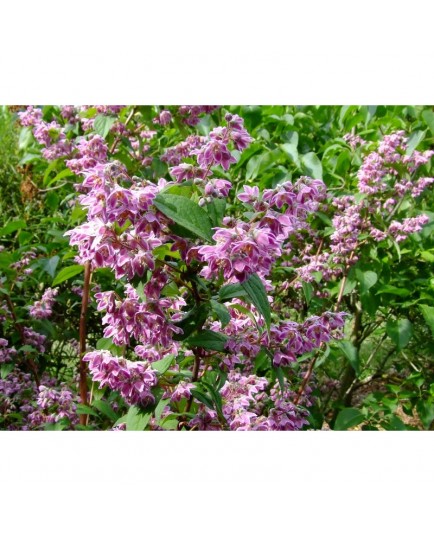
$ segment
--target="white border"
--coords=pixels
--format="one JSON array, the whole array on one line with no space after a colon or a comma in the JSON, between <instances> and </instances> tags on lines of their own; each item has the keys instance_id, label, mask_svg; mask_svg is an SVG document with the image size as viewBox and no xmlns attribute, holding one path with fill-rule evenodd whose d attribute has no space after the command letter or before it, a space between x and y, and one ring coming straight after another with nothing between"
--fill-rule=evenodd
<instances>
[{"instance_id":1,"label":"white border","mask_svg":"<svg viewBox=\"0 0 434 536\"><path fill-rule=\"evenodd\" d=\"M269 104L421 104L434 103L432 32L432 15L429 3L420 0L391 2L334 0L302 2L214 0L94 2L83 0L62 4L53 0L28 1L2 2L0 9L0 104L66 103ZM394 535L419 533L431 525L431 490L433 479L433 433L348 433L328 432L240 434L230 433L20 433L0 432L1 473L0 498L4 534L125 534L137 529L141 532L204 534L277 534L280 528L288 532L348 534L384 533Z\"/></svg>"}]
</instances>

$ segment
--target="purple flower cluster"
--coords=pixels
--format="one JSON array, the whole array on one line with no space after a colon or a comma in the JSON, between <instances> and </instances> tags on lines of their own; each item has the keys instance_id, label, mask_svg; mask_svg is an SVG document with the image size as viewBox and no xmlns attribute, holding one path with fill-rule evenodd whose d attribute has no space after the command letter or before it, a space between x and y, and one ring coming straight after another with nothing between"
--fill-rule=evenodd
<instances>
[{"instance_id":1,"label":"purple flower cluster","mask_svg":"<svg viewBox=\"0 0 434 536\"><path fill-rule=\"evenodd\" d=\"M104 337L113 337L113 342L118 345L129 344L131 336L146 346L174 349L172 335L182 333L181 329L168 320L170 313L175 314L187 303L181 298L156 297L146 296L146 301L141 300L136 291L131 285L127 284L125 288L126 299L120 300L113 291L94 294L98 304L97 310L101 311L105 310L106 314L101 322L108 325L104 331Z\"/></svg>"},{"instance_id":2,"label":"purple flower cluster","mask_svg":"<svg viewBox=\"0 0 434 536\"><path fill-rule=\"evenodd\" d=\"M46 147L42 151L42 156L47 160L54 160L70 154L73 147L66 137L65 130L60 124L55 121L48 123L42 120L42 111L29 106L25 112L19 112L20 123L24 126L33 126L33 134L38 143Z\"/></svg>"},{"instance_id":3,"label":"purple flower cluster","mask_svg":"<svg viewBox=\"0 0 434 536\"><path fill-rule=\"evenodd\" d=\"M197 251L199 258L208 264L202 270L201 275L210 279L218 275L221 270L227 280L245 281L251 274L256 273L263 276L268 275L277 258L281 256L285 241L297 230L304 227L307 215L317 209L318 203L324 199L325 193L325 186L323 182L306 177L302 177L293 184L288 182L282 184L273 189L265 190L261 199L257 187L244 186L244 193L240 193L238 197L241 201L251 204L258 215L257 219L247 223L226 218L222 221L227 224L228 228L216 228L214 235L215 245L208 245L200 247Z\"/></svg>"},{"instance_id":4,"label":"purple flower cluster","mask_svg":"<svg viewBox=\"0 0 434 536\"><path fill-rule=\"evenodd\" d=\"M46 336L35 331L31 328L27 327L23 327L23 341L25 345L29 345L34 347L37 351L43 354L46 350Z\"/></svg>"},{"instance_id":5,"label":"purple flower cluster","mask_svg":"<svg viewBox=\"0 0 434 536\"><path fill-rule=\"evenodd\" d=\"M270 229L261 228L257 225L239 222L233 228L218 228L213 236L216 244L203 246L198 249L198 254L202 261L207 263L200 273L205 277L212 280L221 270L226 280L236 279L241 282L245 281L252 273L268 274L275 260L281 253L278 241Z\"/></svg>"},{"instance_id":6,"label":"purple flower cluster","mask_svg":"<svg viewBox=\"0 0 434 536\"><path fill-rule=\"evenodd\" d=\"M150 367L149 363L145 362L133 362L126 359L113 357L107 350L88 352L83 359L89 363L89 368L94 381L98 381L101 387L108 386L112 389L118 391L128 404L145 406L154 401L154 397L151 390L157 383L157 375Z\"/></svg>"},{"instance_id":7,"label":"purple flower cluster","mask_svg":"<svg viewBox=\"0 0 434 536\"><path fill-rule=\"evenodd\" d=\"M17 354L17 352L14 347L10 348L8 347L9 343L6 339L2 338L0 338L0 364L7 363L11 362Z\"/></svg>"},{"instance_id":8,"label":"purple flower cluster","mask_svg":"<svg viewBox=\"0 0 434 536\"><path fill-rule=\"evenodd\" d=\"M353 150L357 148L358 146L362 146L366 144L366 142L364 139L357 135L348 133L343 136L343 138Z\"/></svg>"},{"instance_id":9,"label":"purple flower cluster","mask_svg":"<svg viewBox=\"0 0 434 536\"><path fill-rule=\"evenodd\" d=\"M31 413L27 417L29 424L33 427L39 427L47 423L55 423L62 419L68 419L72 425L78 424L78 416L76 412L76 397L65 384L61 384L60 389L42 385L39 386L39 393L36 401L37 409Z\"/></svg>"},{"instance_id":10,"label":"purple flower cluster","mask_svg":"<svg viewBox=\"0 0 434 536\"><path fill-rule=\"evenodd\" d=\"M75 145L74 158L67 160L66 164L72 172L78 174L94 168L99 164L103 164L107 162L107 154L108 148L104 139L97 134L93 134L86 139L82 138L77 141Z\"/></svg>"},{"instance_id":11,"label":"purple flower cluster","mask_svg":"<svg viewBox=\"0 0 434 536\"><path fill-rule=\"evenodd\" d=\"M47 288L45 291L41 299L42 300L35 301L33 305L29 307L29 313L33 318L38 319L49 318L52 314L52 309L55 302L55 297L58 293L58 289Z\"/></svg>"},{"instance_id":12,"label":"purple flower cluster","mask_svg":"<svg viewBox=\"0 0 434 536\"><path fill-rule=\"evenodd\" d=\"M253 375L246 376L236 371L231 371L228 376L227 380L219 392L222 397L222 408L223 414L228 423L231 430L248 430L253 429L256 422L261 411L261 405L267 397L265 390L268 386L268 381L264 378Z\"/></svg>"},{"instance_id":13,"label":"purple flower cluster","mask_svg":"<svg viewBox=\"0 0 434 536\"><path fill-rule=\"evenodd\" d=\"M314 350L320 348L323 343L326 343L333 339L337 339L343 336L342 330L344 326L345 322L346 313L342 312L336 313L330 312L326 312L319 316L312 316L306 319L303 323L299 323L292 321L284 321L278 324L271 326L269 335L265 332L262 342L266 344L273 356L273 364L276 366L287 366L296 361L297 357Z\"/></svg>"},{"instance_id":14,"label":"purple flower cluster","mask_svg":"<svg viewBox=\"0 0 434 536\"><path fill-rule=\"evenodd\" d=\"M313 235L299 258L292 258L293 264L302 264L296 268L300 280L313 281L316 272L321 273L322 279L326 281L340 275L351 265L356 263L358 259L356 252L360 244L361 235L366 234L376 241L380 241L389 237L397 241L405 240L411 233L418 232L430 220L424 215L406 218L402 221L390 220L397 210L402 199L407 195L414 198L420 196L426 188L434 183L434 177L415 177L416 171L430 160L434 154L433 150L421 152L415 150L410 154L406 154L408 147L408 141L403 132L399 131L390 135L386 135L379 144L378 149L367 154L357 174L358 182L359 196L345 195L332 199L331 205L336 209L332 219L334 231L331 235L329 248L323 247L321 252L315 250L312 246ZM373 220L383 222L383 230L373 226Z\"/></svg>"},{"instance_id":15,"label":"purple flower cluster","mask_svg":"<svg viewBox=\"0 0 434 536\"><path fill-rule=\"evenodd\" d=\"M178 108L178 113L181 117L184 123L190 126L195 126L200 120L200 115L205 114L210 114L217 110L220 106L200 105L183 105Z\"/></svg>"},{"instance_id":16,"label":"purple flower cluster","mask_svg":"<svg viewBox=\"0 0 434 536\"><path fill-rule=\"evenodd\" d=\"M193 383L184 381L181 380L176 386L173 392L170 397L171 401L174 402L179 402L182 398L188 399L191 395L191 390L195 387Z\"/></svg>"},{"instance_id":17,"label":"purple flower cluster","mask_svg":"<svg viewBox=\"0 0 434 536\"><path fill-rule=\"evenodd\" d=\"M172 116L171 112L167 110L162 110L164 111L160 112L159 116L153 119L153 124L158 124L164 126L168 125L172 120Z\"/></svg>"},{"instance_id":18,"label":"purple flower cluster","mask_svg":"<svg viewBox=\"0 0 434 536\"><path fill-rule=\"evenodd\" d=\"M232 184L228 180L212 178L211 167L220 166L226 171L236 160L231 152L231 145L240 152L248 147L252 139L244 127L243 119L236 115L226 114L225 119L228 126L214 128L210 133L208 138L190 137L184 142L165 154L164 159L174 166L170 169L170 173L178 183L187 180L193 180L196 185L203 188L203 196L200 201L201 205L211 201L212 197L227 197ZM196 157L197 165L186 163L181 163L181 158Z\"/></svg>"}]
</instances>

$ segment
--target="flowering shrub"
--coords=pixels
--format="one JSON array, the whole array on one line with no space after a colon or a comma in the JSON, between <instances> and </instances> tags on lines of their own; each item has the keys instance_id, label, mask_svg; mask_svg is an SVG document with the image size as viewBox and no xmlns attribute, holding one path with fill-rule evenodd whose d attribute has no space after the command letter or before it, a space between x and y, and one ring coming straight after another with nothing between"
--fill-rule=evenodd
<instances>
[{"instance_id":1,"label":"flowering shrub","mask_svg":"<svg viewBox=\"0 0 434 536\"><path fill-rule=\"evenodd\" d=\"M28 107L18 112L23 165L30 161L39 194L44 196L47 215L39 231L41 243L25 235L26 219L6 221L4 237L16 234L1 265L4 326L2 334L2 381L0 395L5 427L27 429L48 428L154 430L295 430L321 427L325 420L338 429L365 422L369 428L370 405L351 409L352 396L382 359L380 346L392 343L385 351L402 353L416 331L410 318L403 316L406 301L385 303L386 296L409 298L411 292L392 278L408 252L404 244L425 242L429 254L430 227L434 214L422 210L434 179L430 177L432 149L418 147L425 137L416 128L410 133L379 117L390 133L380 136L374 128L356 133L347 110L301 109L201 106L88 106ZM421 336L434 326L431 292L412 296ZM416 405L425 427L431 426L431 396L423 391L406 406L410 413ZM384 427L400 426L394 413L374 425ZM369 356L361 357L369 344ZM421 254L411 250L413 260ZM336 139L327 129L336 129Z\"/></svg>"}]
</instances>

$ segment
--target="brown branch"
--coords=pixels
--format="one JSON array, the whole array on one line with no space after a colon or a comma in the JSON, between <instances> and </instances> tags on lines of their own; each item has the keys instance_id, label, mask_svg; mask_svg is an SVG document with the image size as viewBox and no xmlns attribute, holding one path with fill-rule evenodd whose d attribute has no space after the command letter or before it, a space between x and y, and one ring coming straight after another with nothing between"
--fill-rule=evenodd
<instances>
[{"instance_id":1,"label":"brown branch","mask_svg":"<svg viewBox=\"0 0 434 536\"><path fill-rule=\"evenodd\" d=\"M85 263L85 264L83 293L80 316L79 331L79 384L81 403L87 406L88 402L87 397L88 393L87 380L87 369L86 362L82 360L86 351L86 318L89 298L90 290L91 269L90 260ZM87 421L87 416L84 414L80 414L80 424L86 425Z\"/></svg>"},{"instance_id":2,"label":"brown branch","mask_svg":"<svg viewBox=\"0 0 434 536\"><path fill-rule=\"evenodd\" d=\"M298 404L300 399L311 376L317 359L319 355L319 353L317 353L314 357L309 365L308 371L307 372L304 377L301 385L294 401L294 405Z\"/></svg>"}]
</instances>

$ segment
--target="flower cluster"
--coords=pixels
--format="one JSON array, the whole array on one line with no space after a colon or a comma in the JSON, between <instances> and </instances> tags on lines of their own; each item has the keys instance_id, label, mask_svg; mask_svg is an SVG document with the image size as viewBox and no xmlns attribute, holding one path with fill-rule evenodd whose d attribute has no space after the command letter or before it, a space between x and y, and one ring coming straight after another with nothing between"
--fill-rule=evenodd
<instances>
[{"instance_id":1,"label":"flower cluster","mask_svg":"<svg viewBox=\"0 0 434 536\"><path fill-rule=\"evenodd\" d=\"M181 117L184 123L190 126L195 126L200 120L200 115L205 114L210 114L219 108L219 106L201 105L183 105L178 108L178 113Z\"/></svg>"},{"instance_id":2,"label":"flower cluster","mask_svg":"<svg viewBox=\"0 0 434 536\"><path fill-rule=\"evenodd\" d=\"M0 338L0 364L11 362L16 355L17 353L15 349L16 348L8 348L9 343L6 339L2 338Z\"/></svg>"},{"instance_id":3,"label":"flower cluster","mask_svg":"<svg viewBox=\"0 0 434 536\"><path fill-rule=\"evenodd\" d=\"M302 264L296 268L299 278L305 281L313 281L315 272L320 272L324 281L340 275L358 260L357 250L363 234L367 234L377 242L389 238L399 242L406 239L411 234L419 231L430 219L425 215L405 218L402 222L391 218L397 213L405 196L419 197L425 189L434 183L434 177L416 177L416 171L433 157L434 151L421 152L414 150L408 155L408 141L403 131L399 131L390 135L386 135L379 144L377 150L369 152L364 158L361 166L357 173L359 196L343 195L331 199L330 206L335 209L332 219L334 230L330 237L330 248L323 247L323 242L317 238L318 250L313 249L312 238L300 257L291 259L294 264ZM383 222L382 230L373 225L374 221ZM349 144L352 139L348 138Z\"/></svg>"},{"instance_id":4,"label":"flower cluster","mask_svg":"<svg viewBox=\"0 0 434 536\"><path fill-rule=\"evenodd\" d=\"M129 344L131 336L146 346L160 348L169 348L172 352L175 348L172 338L173 333L182 333L181 329L168 320L168 314L171 310L175 314L186 304L182 298L171 298L165 297L152 298L149 294L149 285L147 288L148 296L145 296L145 301L141 300L137 292L131 285L127 284L125 288L126 299L122 300L117 299L116 294L112 291L95 294L99 311L105 310L106 314L102 320L102 324L108 324L104 331L104 337L113 337L113 342L118 345ZM143 349L139 348L139 354L143 355Z\"/></svg>"},{"instance_id":5,"label":"flower cluster","mask_svg":"<svg viewBox=\"0 0 434 536\"><path fill-rule=\"evenodd\" d=\"M46 350L46 336L35 331L31 328L27 327L23 327L23 342L27 345L33 346L37 351L43 354Z\"/></svg>"},{"instance_id":6,"label":"flower cluster","mask_svg":"<svg viewBox=\"0 0 434 536\"><path fill-rule=\"evenodd\" d=\"M25 112L19 112L19 116L22 126L33 126L33 135L38 142L45 147L42 151L43 157L47 160L54 160L63 156L70 154L72 147L66 136L65 131L60 124L55 121L47 122L42 119L42 113L40 109L35 109L30 105Z\"/></svg>"},{"instance_id":7,"label":"flower cluster","mask_svg":"<svg viewBox=\"0 0 434 536\"><path fill-rule=\"evenodd\" d=\"M42 300L35 301L33 305L29 307L29 313L33 318L38 319L49 318L52 314L52 309L55 302L55 297L58 293L58 289L47 288L45 291L41 299Z\"/></svg>"},{"instance_id":8,"label":"flower cluster","mask_svg":"<svg viewBox=\"0 0 434 536\"><path fill-rule=\"evenodd\" d=\"M118 391L128 404L145 406L154 401L154 397L151 390L157 383L157 375L150 367L149 363L145 362L133 362L126 359L113 357L111 353L105 350L88 352L83 359L89 363L89 368L94 381L98 381L101 387L108 386L112 389Z\"/></svg>"},{"instance_id":9,"label":"flower cluster","mask_svg":"<svg viewBox=\"0 0 434 536\"><path fill-rule=\"evenodd\" d=\"M73 425L78 423L78 417L76 411L76 407L75 396L65 384L61 384L59 389L43 385L39 385L39 393L36 401L37 409L28 415L28 421L32 427L39 427L47 423L56 423L62 419L66 419Z\"/></svg>"},{"instance_id":10,"label":"flower cluster","mask_svg":"<svg viewBox=\"0 0 434 536\"><path fill-rule=\"evenodd\" d=\"M257 187L244 186L244 193L237 195L240 200L251 205L259 215L257 219L248 223L241 222L226 218L222 221L228 226L224 228L216 228L213 238L217 244L203 246L198 249L198 257L207 264L200 274L209 279L218 275L221 270L225 278L229 281L233 279L242 282L254 273L264 276L268 275L277 258L282 255L282 249L290 236L299 229L303 228L308 214L316 210L320 201L324 199L325 193L325 187L324 182L306 177L302 177L294 183L286 182L273 189L265 190L261 199Z\"/></svg>"}]
</instances>

